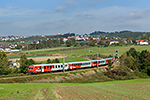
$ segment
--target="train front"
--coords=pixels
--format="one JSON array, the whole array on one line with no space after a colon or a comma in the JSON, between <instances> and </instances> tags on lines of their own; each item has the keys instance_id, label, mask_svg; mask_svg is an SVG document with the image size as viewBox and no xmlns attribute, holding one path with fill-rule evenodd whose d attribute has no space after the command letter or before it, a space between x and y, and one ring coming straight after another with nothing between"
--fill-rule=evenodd
<instances>
[{"instance_id":1,"label":"train front","mask_svg":"<svg viewBox=\"0 0 150 100\"><path fill-rule=\"evenodd\" d=\"M28 70L28 72L32 74L33 72L34 74L34 66L33 65L29 65Z\"/></svg>"}]
</instances>

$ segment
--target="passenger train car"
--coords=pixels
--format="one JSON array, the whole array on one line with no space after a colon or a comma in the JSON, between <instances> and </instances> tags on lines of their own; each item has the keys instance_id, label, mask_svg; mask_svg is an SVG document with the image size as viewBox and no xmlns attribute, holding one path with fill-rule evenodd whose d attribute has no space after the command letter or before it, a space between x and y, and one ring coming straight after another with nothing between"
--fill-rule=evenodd
<instances>
[{"instance_id":1,"label":"passenger train car","mask_svg":"<svg viewBox=\"0 0 150 100\"><path fill-rule=\"evenodd\" d=\"M110 60L113 62L114 61L114 57L109 57L111 58L107 58L99 60L82 61L76 62L61 63L46 64L31 65L29 65L28 72L31 73L40 73L49 72L56 71L60 71L64 69L65 70L70 70L80 68L96 67L97 66L104 65L108 64L109 59Z\"/></svg>"}]
</instances>

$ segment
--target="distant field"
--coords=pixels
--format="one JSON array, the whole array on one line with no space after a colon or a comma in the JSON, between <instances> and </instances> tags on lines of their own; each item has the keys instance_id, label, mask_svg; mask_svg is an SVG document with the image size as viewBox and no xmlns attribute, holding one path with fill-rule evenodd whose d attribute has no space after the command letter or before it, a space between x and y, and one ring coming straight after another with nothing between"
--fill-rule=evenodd
<instances>
[{"instance_id":1,"label":"distant field","mask_svg":"<svg viewBox=\"0 0 150 100\"><path fill-rule=\"evenodd\" d=\"M41 52L41 50L37 50L36 52L31 50L30 52L33 53L39 53L54 54L62 54L66 53L64 54L80 55L90 55L97 54L98 51L98 54L107 55L113 55L115 50L118 50L119 51L119 55L121 55L131 48L135 48L137 51L146 50L144 49L149 50L150 50L150 46L142 46L136 45L138 46L131 45L129 46L117 46L101 47L92 47L76 49L67 48L66 46L66 48L64 47L60 49L67 49L65 50L58 50L61 48L54 48L49 50L53 50L53 49L56 51L47 51L47 49L43 49ZM93 52L90 52L91 51Z\"/></svg>"},{"instance_id":2,"label":"distant field","mask_svg":"<svg viewBox=\"0 0 150 100\"><path fill-rule=\"evenodd\" d=\"M17 43L15 42L0 42L0 44L4 44L2 45L13 43ZM30 44L32 42L24 42L24 44Z\"/></svg>"},{"instance_id":3,"label":"distant field","mask_svg":"<svg viewBox=\"0 0 150 100\"><path fill-rule=\"evenodd\" d=\"M88 61L88 59L77 57L65 57L65 62L70 62L83 61ZM59 58L60 63L63 63L63 58ZM44 64L48 61L44 61L42 63Z\"/></svg>"},{"instance_id":4,"label":"distant field","mask_svg":"<svg viewBox=\"0 0 150 100\"><path fill-rule=\"evenodd\" d=\"M106 82L94 83L81 83L83 84L75 83L77 84L71 83L29 83L25 83L5 84L0 84L0 99L5 100L5 99L14 100L24 100L28 99L37 100L44 100L48 99L48 100L52 99L53 100L92 100L101 99L106 100L123 99L127 100L125 99L133 100L131 99L138 100L149 100L150 98L150 79L134 79L136 80L117 81Z\"/></svg>"},{"instance_id":5,"label":"distant field","mask_svg":"<svg viewBox=\"0 0 150 100\"><path fill-rule=\"evenodd\" d=\"M7 58L10 59L20 58L22 56L20 55L7 55ZM45 56L41 56L43 55L39 56L41 55L37 56L31 55L33 56L26 56L27 58L34 57L47 57Z\"/></svg>"}]
</instances>

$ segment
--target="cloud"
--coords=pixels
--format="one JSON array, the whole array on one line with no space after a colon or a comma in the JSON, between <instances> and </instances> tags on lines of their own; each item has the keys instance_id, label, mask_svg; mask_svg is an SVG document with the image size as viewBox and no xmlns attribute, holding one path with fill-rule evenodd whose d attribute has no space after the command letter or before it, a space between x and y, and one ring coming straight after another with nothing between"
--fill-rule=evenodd
<instances>
[{"instance_id":1,"label":"cloud","mask_svg":"<svg viewBox=\"0 0 150 100\"><path fill-rule=\"evenodd\" d=\"M60 11L66 10L65 9L65 7L61 6L57 6L54 10L59 12Z\"/></svg>"},{"instance_id":2,"label":"cloud","mask_svg":"<svg viewBox=\"0 0 150 100\"><path fill-rule=\"evenodd\" d=\"M66 9L67 6L69 9L70 5L65 4L66 7L61 6L56 7L55 10L49 11L51 10L39 9L30 9L18 7L14 8L13 7L5 8L0 8L0 28L1 32L0 35L3 34L8 35L7 33L16 35L20 34L24 35L43 34L49 35L51 34L55 34L59 32L61 33L74 32L79 34L90 33L90 32L100 30L105 31L109 31L122 30L127 29L135 31L141 30L145 31L146 30L150 31L149 27L150 25L150 8L148 9L144 9L142 10L138 8L123 7L115 6L102 8L92 9L88 9L80 8L76 10L73 10L61 13L57 13L57 11L62 11ZM10 19L14 22L11 24L3 24L6 23L11 23Z\"/></svg>"},{"instance_id":3,"label":"cloud","mask_svg":"<svg viewBox=\"0 0 150 100\"><path fill-rule=\"evenodd\" d=\"M0 23L1 24L7 24L13 22L11 21L5 21L1 20Z\"/></svg>"},{"instance_id":4,"label":"cloud","mask_svg":"<svg viewBox=\"0 0 150 100\"><path fill-rule=\"evenodd\" d=\"M68 0L67 2L66 0L66 4L71 5L76 5L77 3L76 2L72 0Z\"/></svg>"},{"instance_id":5,"label":"cloud","mask_svg":"<svg viewBox=\"0 0 150 100\"><path fill-rule=\"evenodd\" d=\"M104 0L90 0L88 3L88 4L93 5L94 5Z\"/></svg>"}]
</instances>

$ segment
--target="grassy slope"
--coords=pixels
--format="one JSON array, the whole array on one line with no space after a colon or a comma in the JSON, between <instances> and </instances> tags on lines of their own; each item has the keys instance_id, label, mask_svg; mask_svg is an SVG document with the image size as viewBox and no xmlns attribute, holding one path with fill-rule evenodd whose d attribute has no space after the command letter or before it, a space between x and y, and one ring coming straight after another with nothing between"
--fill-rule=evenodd
<instances>
[{"instance_id":1,"label":"grassy slope","mask_svg":"<svg viewBox=\"0 0 150 100\"><path fill-rule=\"evenodd\" d=\"M7 55L7 58L10 59L20 58L22 56L20 55ZM41 55L41 56L40 55L38 56L31 55L33 56L27 56L27 58L34 57L44 57L46 57Z\"/></svg>"},{"instance_id":2,"label":"grassy slope","mask_svg":"<svg viewBox=\"0 0 150 100\"><path fill-rule=\"evenodd\" d=\"M89 61L87 59L78 57L65 57L65 62L70 62L83 61ZM60 63L63 63L63 58L59 58ZM42 63L44 64L48 61L44 61Z\"/></svg>"},{"instance_id":3,"label":"grassy slope","mask_svg":"<svg viewBox=\"0 0 150 100\"><path fill-rule=\"evenodd\" d=\"M63 91L67 87L71 89L76 92L76 93L74 94L78 96L79 95L75 94L78 93L82 94L83 96L87 93L88 95L89 93L92 94L96 92L94 91L98 91L95 93L99 93L98 97L103 94L104 95L106 95L106 97L118 99L124 99L132 97L133 98L140 98L142 97L138 95L138 93L142 93L143 97L141 98L147 98L147 100L150 96L149 97L150 92L146 90L138 90L142 87L144 88L149 87L150 79L135 79L135 80L117 81L106 82L94 83L73 83L24 83L6 84L0 84L0 99L15 99L20 100L31 99L35 100L36 99L42 99L42 100L47 98L55 100L56 98L54 95L53 88L54 90L53 86L56 87L60 87L60 89L58 89L58 93ZM135 86L135 89L127 88L124 87L124 85L129 85L134 87ZM143 86L139 87L140 84L144 85ZM79 86L81 88L76 88ZM90 98L94 98L96 97L92 97ZM138 85L137 88L136 85L137 85ZM66 91L65 93L67 93ZM59 95L61 95L60 93ZM123 98L122 96L123 94ZM90 88L87 88L88 87ZM96 90L97 89L99 90ZM88 92L89 91L91 92ZM133 93L130 93L131 92Z\"/></svg>"},{"instance_id":4,"label":"grassy slope","mask_svg":"<svg viewBox=\"0 0 150 100\"><path fill-rule=\"evenodd\" d=\"M56 51L50 52L46 51L49 49L44 49L41 51L42 50L37 50L36 53L41 53L54 54L58 53L63 54L65 53L66 54L81 55L84 55L85 54L85 50L86 51L86 55L90 55L97 54L98 51L99 54L106 55L113 55L114 51L117 50L119 51L119 55L121 55L131 48L134 48L138 50L136 51L146 50L144 49L150 50L150 46L141 46L137 45L137 46L132 45L128 46L124 45L125 46L116 46L102 47L92 47L86 48L86 50L84 48L80 49L76 49L71 51L71 49L62 51L60 50L59 52L59 48L53 48L50 50L56 49ZM94 52L92 53L88 52L91 50ZM36 51L31 51L33 50L29 51L34 53ZM65 47L64 47L60 49L65 49Z\"/></svg>"}]
</instances>

